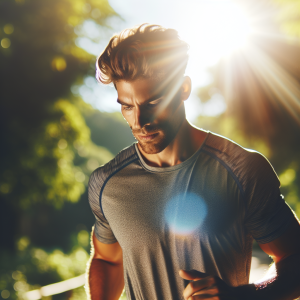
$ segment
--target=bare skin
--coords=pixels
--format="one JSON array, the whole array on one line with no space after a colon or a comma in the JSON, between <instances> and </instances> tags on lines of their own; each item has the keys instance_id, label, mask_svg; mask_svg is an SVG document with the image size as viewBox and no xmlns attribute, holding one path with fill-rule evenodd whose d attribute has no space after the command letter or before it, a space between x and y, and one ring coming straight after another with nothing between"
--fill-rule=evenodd
<instances>
[{"instance_id":1,"label":"bare skin","mask_svg":"<svg viewBox=\"0 0 300 300\"><path fill-rule=\"evenodd\" d=\"M184 101L188 99L191 89L191 80L186 76L176 96L168 100L168 95L158 93L156 88L157 82L145 79L140 79L132 82L122 81L117 82L118 101L122 107L121 111L138 142L139 149L145 160L149 165L157 167L168 167L182 163L197 151L203 142L207 133L189 124L185 117ZM248 285L236 287L229 286L219 278L193 270L178 270L181 277L191 281L185 289L183 294L185 299L242 300L265 300L269 299L276 300L291 300L297 298L300 294L300 224L296 219L281 237L269 243L261 245L262 250L273 257L277 273L272 278L255 285ZM107 245L100 242L93 236L95 253L91 261L89 272L89 279L91 299L118 300L124 287L122 255L122 249L118 243Z\"/></svg>"},{"instance_id":2,"label":"bare skin","mask_svg":"<svg viewBox=\"0 0 300 300\"><path fill-rule=\"evenodd\" d=\"M94 300L95 299L99 300L101 299L114 300L118 300L124 288L123 265L122 250L119 243L109 244L105 244L98 241L93 233L93 247L94 253L90 262L88 273L88 282L90 293L90 299Z\"/></svg>"},{"instance_id":3,"label":"bare skin","mask_svg":"<svg viewBox=\"0 0 300 300\"><path fill-rule=\"evenodd\" d=\"M192 126L185 118L184 101L188 99L191 91L191 80L186 76L178 93L178 101L172 99L170 102L167 95L155 94L156 81L141 79L132 82L120 81L116 83L118 94L118 101L122 106L121 110L124 117L138 142L138 146L141 153L149 165L160 167L166 167L179 164L196 152L205 139L206 132Z\"/></svg>"}]
</instances>

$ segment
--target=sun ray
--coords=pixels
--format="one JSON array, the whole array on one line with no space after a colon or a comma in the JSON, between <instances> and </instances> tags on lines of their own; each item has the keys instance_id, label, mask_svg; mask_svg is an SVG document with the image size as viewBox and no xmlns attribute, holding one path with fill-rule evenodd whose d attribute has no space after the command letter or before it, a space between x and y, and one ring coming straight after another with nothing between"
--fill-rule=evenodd
<instances>
[{"instance_id":1,"label":"sun ray","mask_svg":"<svg viewBox=\"0 0 300 300\"><path fill-rule=\"evenodd\" d=\"M273 94L296 121L300 124L300 92L299 83L285 70L271 58L264 53L259 48L252 45L244 53L247 60L250 66L258 78L261 80L262 86L267 92Z\"/></svg>"}]
</instances>

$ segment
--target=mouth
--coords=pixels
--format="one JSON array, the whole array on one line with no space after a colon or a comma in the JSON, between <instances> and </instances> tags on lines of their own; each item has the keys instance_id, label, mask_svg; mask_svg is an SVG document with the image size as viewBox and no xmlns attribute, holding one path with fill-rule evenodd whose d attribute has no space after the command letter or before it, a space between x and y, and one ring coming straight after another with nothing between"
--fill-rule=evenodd
<instances>
[{"instance_id":1,"label":"mouth","mask_svg":"<svg viewBox=\"0 0 300 300\"><path fill-rule=\"evenodd\" d=\"M150 141L154 139L154 138L158 136L159 133L153 133L155 134L140 135L138 135L138 138L142 141Z\"/></svg>"}]
</instances>

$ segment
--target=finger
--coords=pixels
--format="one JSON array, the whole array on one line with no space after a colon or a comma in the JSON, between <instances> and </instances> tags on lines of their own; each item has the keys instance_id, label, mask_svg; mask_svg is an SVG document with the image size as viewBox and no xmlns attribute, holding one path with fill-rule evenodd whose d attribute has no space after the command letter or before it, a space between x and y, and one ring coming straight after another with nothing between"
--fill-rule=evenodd
<instances>
[{"instance_id":1,"label":"finger","mask_svg":"<svg viewBox=\"0 0 300 300\"><path fill-rule=\"evenodd\" d=\"M220 293L219 289L215 286L212 287L207 289L202 289L201 291L194 294L187 299L189 300L208 299L213 300L211 299L224 300L236 300L237 298L233 295L232 295L225 293Z\"/></svg>"},{"instance_id":2,"label":"finger","mask_svg":"<svg viewBox=\"0 0 300 300\"><path fill-rule=\"evenodd\" d=\"M208 294L214 296L220 295L220 292L217 286L215 285L211 286L210 286L195 293L192 295L201 295L206 294L204 295Z\"/></svg>"},{"instance_id":3,"label":"finger","mask_svg":"<svg viewBox=\"0 0 300 300\"><path fill-rule=\"evenodd\" d=\"M228 296L218 295L202 294L200 295L194 295L187 299L190 300L202 300L206 299L213 300L236 300L236 298Z\"/></svg>"},{"instance_id":4,"label":"finger","mask_svg":"<svg viewBox=\"0 0 300 300\"><path fill-rule=\"evenodd\" d=\"M220 300L219 296L215 295L206 294L203 294L199 295L195 295L187 299L190 300L202 300L206 299L215 300Z\"/></svg>"},{"instance_id":5,"label":"finger","mask_svg":"<svg viewBox=\"0 0 300 300\"><path fill-rule=\"evenodd\" d=\"M214 287L215 282L213 277L206 277L206 278L190 282L185 289L183 293L184 298L187 299L193 295L200 292L201 290L205 289L205 293L209 293L212 292L212 293L214 292L209 290L213 289L215 291L214 293L215 295L218 291L215 286Z\"/></svg>"},{"instance_id":6,"label":"finger","mask_svg":"<svg viewBox=\"0 0 300 300\"><path fill-rule=\"evenodd\" d=\"M200 272L201 271L193 270L181 270L180 269L179 274L183 279L190 280L197 280L202 279L210 275Z\"/></svg>"}]
</instances>

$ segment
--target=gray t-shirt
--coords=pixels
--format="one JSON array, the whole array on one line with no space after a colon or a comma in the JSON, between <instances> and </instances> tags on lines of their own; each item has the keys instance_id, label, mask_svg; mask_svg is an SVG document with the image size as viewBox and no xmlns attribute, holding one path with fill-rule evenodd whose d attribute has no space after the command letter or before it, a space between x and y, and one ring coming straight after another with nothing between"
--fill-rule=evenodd
<instances>
[{"instance_id":1,"label":"gray t-shirt","mask_svg":"<svg viewBox=\"0 0 300 300\"><path fill-rule=\"evenodd\" d=\"M109 244L118 241L123 252L125 287L128 299L162 300L183 299L182 294L186 284L178 274L179 269L192 269L218 276L232 286L248 284L251 259L253 237L259 244L267 243L279 237L286 230L294 216L280 194L278 177L265 157L254 151L245 149L224 137L208 132L206 139L200 148L189 158L180 164L165 168L148 166L141 156L136 144L124 149L111 161L93 172L89 184L89 202L96 219L95 226L95 235L100 242Z\"/></svg>"}]
</instances>

